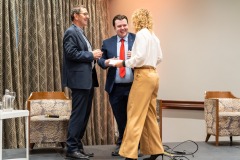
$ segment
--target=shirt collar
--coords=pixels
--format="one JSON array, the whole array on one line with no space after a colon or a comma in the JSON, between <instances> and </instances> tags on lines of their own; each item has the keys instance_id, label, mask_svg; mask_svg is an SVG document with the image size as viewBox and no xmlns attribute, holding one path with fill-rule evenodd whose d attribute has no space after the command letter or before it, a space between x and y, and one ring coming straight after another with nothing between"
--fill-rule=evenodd
<instances>
[{"instance_id":1,"label":"shirt collar","mask_svg":"<svg viewBox=\"0 0 240 160\"><path fill-rule=\"evenodd\" d=\"M83 34L84 33L83 29L82 29L76 25L74 23L73 25L78 29L76 30Z\"/></svg>"},{"instance_id":2,"label":"shirt collar","mask_svg":"<svg viewBox=\"0 0 240 160\"><path fill-rule=\"evenodd\" d=\"M123 38L126 43L128 40L128 34ZM117 42L121 42L120 41L122 38L121 39L118 35L117 38Z\"/></svg>"}]
</instances>

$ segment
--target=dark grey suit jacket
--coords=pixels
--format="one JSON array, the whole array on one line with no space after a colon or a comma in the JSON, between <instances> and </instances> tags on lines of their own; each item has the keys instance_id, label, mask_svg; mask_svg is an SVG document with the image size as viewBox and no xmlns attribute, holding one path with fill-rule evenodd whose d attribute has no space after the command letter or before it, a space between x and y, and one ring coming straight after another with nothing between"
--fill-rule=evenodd
<instances>
[{"instance_id":1,"label":"dark grey suit jacket","mask_svg":"<svg viewBox=\"0 0 240 160\"><path fill-rule=\"evenodd\" d=\"M102 68L104 69L108 68L108 67L105 66L105 60L111 58L117 57L117 35L115 35L110 38L103 41L102 50L103 53L102 58L101 57L98 61L98 65ZM105 90L109 93L111 93L114 84L116 73L116 67L109 67L106 80ZM135 34L131 33L129 33L128 38L128 50L132 50L132 46L134 42L135 38Z\"/></svg>"},{"instance_id":2,"label":"dark grey suit jacket","mask_svg":"<svg viewBox=\"0 0 240 160\"><path fill-rule=\"evenodd\" d=\"M73 23L69 28L65 31L63 41L63 68L62 81L63 87L68 86L66 87L77 89L89 89L93 86L98 86L98 84L96 72L95 67L92 69L92 61L94 61L94 58L92 53L88 51L88 49L87 44L82 35L78 29Z\"/></svg>"}]
</instances>

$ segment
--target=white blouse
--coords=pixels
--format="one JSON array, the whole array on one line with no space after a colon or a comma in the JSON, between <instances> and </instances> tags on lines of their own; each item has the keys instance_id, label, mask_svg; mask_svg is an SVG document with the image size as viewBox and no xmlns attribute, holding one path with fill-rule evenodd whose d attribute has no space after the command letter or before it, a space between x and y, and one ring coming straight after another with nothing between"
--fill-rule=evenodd
<instances>
[{"instance_id":1,"label":"white blouse","mask_svg":"<svg viewBox=\"0 0 240 160\"><path fill-rule=\"evenodd\" d=\"M159 40L154 33L145 28L142 29L136 33L136 37L132 48L131 58L125 61L125 63L126 67L130 67L132 68L136 67L140 67L144 65L147 65L155 67L161 62L162 58L162 51L160 46L160 42Z\"/></svg>"}]
</instances>

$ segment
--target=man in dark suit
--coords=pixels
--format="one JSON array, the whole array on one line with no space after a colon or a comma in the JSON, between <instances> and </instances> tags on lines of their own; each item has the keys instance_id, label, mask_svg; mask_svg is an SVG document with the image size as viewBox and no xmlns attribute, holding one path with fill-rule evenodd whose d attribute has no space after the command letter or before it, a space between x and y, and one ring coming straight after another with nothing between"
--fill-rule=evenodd
<instances>
[{"instance_id":1,"label":"man in dark suit","mask_svg":"<svg viewBox=\"0 0 240 160\"><path fill-rule=\"evenodd\" d=\"M118 152L121 144L124 132L126 126L127 116L127 110L126 112L127 107L128 97L131 87L133 79L133 70L130 68L125 68L125 73L122 77L120 74L120 68L110 67L109 63L110 59L120 57L121 47L123 43L125 53L125 60L131 56L131 50L133 43L135 39L135 34L128 32L128 18L124 15L116 15L113 19L112 23L115 31L116 31L117 35L103 41L102 49L103 55L98 61L99 66L104 69L110 68L108 70L106 82L105 89L109 95L109 99L112 109L114 115L118 126L119 135L118 137L116 151L112 152L112 156L119 156Z\"/></svg>"},{"instance_id":2,"label":"man in dark suit","mask_svg":"<svg viewBox=\"0 0 240 160\"><path fill-rule=\"evenodd\" d=\"M72 25L65 31L63 41L63 47L64 51L63 60L63 87L67 86L71 89L72 93L72 110L69 122L67 142L67 152L66 156L68 157L80 159L89 159L89 156L93 156L93 153L86 153L83 148L83 145L81 141L83 137L91 111L94 88L98 86L97 76L94 64L94 60L99 59L102 55L101 49L97 49L93 51L91 45L83 33L83 28L88 25L89 15L87 9L83 6L79 6L72 9L71 12Z\"/></svg>"}]
</instances>

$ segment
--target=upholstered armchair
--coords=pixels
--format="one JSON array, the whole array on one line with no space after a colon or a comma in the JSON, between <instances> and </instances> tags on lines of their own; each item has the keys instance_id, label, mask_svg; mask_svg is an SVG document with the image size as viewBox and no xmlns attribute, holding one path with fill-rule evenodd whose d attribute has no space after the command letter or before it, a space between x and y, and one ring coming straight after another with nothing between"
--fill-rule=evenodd
<instances>
[{"instance_id":1,"label":"upholstered armchair","mask_svg":"<svg viewBox=\"0 0 240 160\"><path fill-rule=\"evenodd\" d=\"M70 100L65 96L64 92L32 92L27 101L27 108L29 111L29 138L30 148L33 149L35 143L43 143L47 142L49 143L53 142L57 142L61 144L64 148L67 136L68 123L71 112L71 100ZM49 115L54 115L57 117L49 117Z\"/></svg>"},{"instance_id":2,"label":"upholstered armchair","mask_svg":"<svg viewBox=\"0 0 240 160\"><path fill-rule=\"evenodd\" d=\"M229 136L230 138L230 145L232 145L232 136L239 136L240 134L240 98L236 98L231 92L209 91L205 92L204 111L206 124L207 133L207 136L205 142L209 142L208 141L211 135L215 135L215 143L217 147L219 143L219 137L222 136Z\"/></svg>"}]
</instances>

